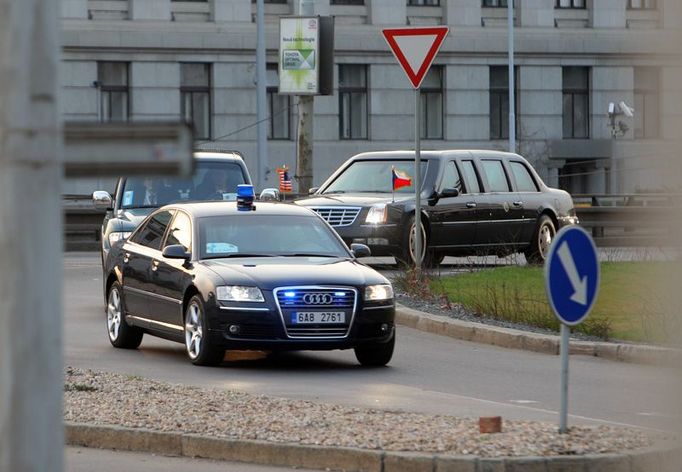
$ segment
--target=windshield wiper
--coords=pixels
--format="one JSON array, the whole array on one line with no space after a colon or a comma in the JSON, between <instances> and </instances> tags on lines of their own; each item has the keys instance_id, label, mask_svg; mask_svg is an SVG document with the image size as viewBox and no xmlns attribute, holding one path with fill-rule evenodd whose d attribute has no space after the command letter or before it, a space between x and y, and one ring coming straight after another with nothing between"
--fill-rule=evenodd
<instances>
[{"instance_id":1,"label":"windshield wiper","mask_svg":"<svg viewBox=\"0 0 682 472\"><path fill-rule=\"evenodd\" d=\"M278 257L321 257L338 258L343 257L345 256L337 255L324 254L316 253L293 253L289 254L277 254Z\"/></svg>"},{"instance_id":2,"label":"windshield wiper","mask_svg":"<svg viewBox=\"0 0 682 472\"><path fill-rule=\"evenodd\" d=\"M246 258L253 257L275 257L275 255L267 254L243 253L227 253L225 254L212 256L202 257L203 260L211 259L230 258L237 258L242 257Z\"/></svg>"}]
</instances>

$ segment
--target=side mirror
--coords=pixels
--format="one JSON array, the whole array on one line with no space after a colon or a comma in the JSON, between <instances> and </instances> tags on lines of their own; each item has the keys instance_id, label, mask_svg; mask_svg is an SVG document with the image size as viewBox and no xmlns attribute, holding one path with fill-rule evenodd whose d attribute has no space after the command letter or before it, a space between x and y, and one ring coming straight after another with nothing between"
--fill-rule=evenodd
<instances>
[{"instance_id":1,"label":"side mirror","mask_svg":"<svg viewBox=\"0 0 682 472\"><path fill-rule=\"evenodd\" d=\"M313 188L309 188L308 193L310 195L314 194L318 191L320 187L311 187Z\"/></svg>"},{"instance_id":2,"label":"side mirror","mask_svg":"<svg viewBox=\"0 0 682 472\"><path fill-rule=\"evenodd\" d=\"M108 192L104 191L95 191L92 195L92 199L94 207L99 210L103 210L107 211L113 209L113 200L111 196Z\"/></svg>"},{"instance_id":3,"label":"side mirror","mask_svg":"<svg viewBox=\"0 0 682 472\"><path fill-rule=\"evenodd\" d=\"M443 198L448 198L455 197L459 196L460 193L458 189L454 188L444 188L440 193L440 197Z\"/></svg>"},{"instance_id":4,"label":"side mirror","mask_svg":"<svg viewBox=\"0 0 682 472\"><path fill-rule=\"evenodd\" d=\"M162 257L169 259L181 259L187 261L191 258L191 254L187 252L183 246L179 244L174 245L170 245L165 247L162 252Z\"/></svg>"},{"instance_id":5,"label":"side mirror","mask_svg":"<svg viewBox=\"0 0 682 472\"><path fill-rule=\"evenodd\" d=\"M356 243L352 243L354 244L351 244L351 250L355 258L368 257L372 256L371 255L371 251L369 247L363 244Z\"/></svg>"},{"instance_id":6,"label":"side mirror","mask_svg":"<svg viewBox=\"0 0 682 472\"><path fill-rule=\"evenodd\" d=\"M262 201L280 201L281 199L279 190L278 190L274 188L265 188L267 189L263 189L259 196L259 200Z\"/></svg>"}]
</instances>

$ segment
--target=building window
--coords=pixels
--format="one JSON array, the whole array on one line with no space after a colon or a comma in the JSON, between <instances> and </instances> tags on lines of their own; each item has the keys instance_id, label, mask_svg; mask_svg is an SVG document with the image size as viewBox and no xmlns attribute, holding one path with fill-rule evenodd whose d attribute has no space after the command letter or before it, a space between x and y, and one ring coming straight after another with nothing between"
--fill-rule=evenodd
<instances>
[{"instance_id":1,"label":"building window","mask_svg":"<svg viewBox=\"0 0 682 472\"><path fill-rule=\"evenodd\" d=\"M508 7L508 3L507 0L482 0L482 6L488 8Z\"/></svg>"},{"instance_id":2,"label":"building window","mask_svg":"<svg viewBox=\"0 0 682 472\"><path fill-rule=\"evenodd\" d=\"M428 139L443 139L443 68L440 66L432 66L423 81L420 88L420 110L421 138Z\"/></svg>"},{"instance_id":3,"label":"building window","mask_svg":"<svg viewBox=\"0 0 682 472\"><path fill-rule=\"evenodd\" d=\"M367 139L368 135L368 103L367 80L367 67L364 65L339 65L340 135L340 139Z\"/></svg>"},{"instance_id":4,"label":"building window","mask_svg":"<svg viewBox=\"0 0 682 472\"><path fill-rule=\"evenodd\" d=\"M364 5L366 1L362 0L331 0L331 5Z\"/></svg>"},{"instance_id":5,"label":"building window","mask_svg":"<svg viewBox=\"0 0 682 472\"><path fill-rule=\"evenodd\" d=\"M100 120L103 122L113 122L128 121L130 104L129 101L129 64L125 62L98 62L98 81L100 89Z\"/></svg>"},{"instance_id":6,"label":"building window","mask_svg":"<svg viewBox=\"0 0 682 472\"><path fill-rule=\"evenodd\" d=\"M659 135L659 70L651 67L636 67L634 81L635 86L634 93L634 107L635 111L634 122L634 134L635 138L657 138Z\"/></svg>"},{"instance_id":7,"label":"building window","mask_svg":"<svg viewBox=\"0 0 682 472\"><path fill-rule=\"evenodd\" d=\"M407 5L410 6L440 6L440 0L407 0Z\"/></svg>"},{"instance_id":8,"label":"building window","mask_svg":"<svg viewBox=\"0 0 682 472\"><path fill-rule=\"evenodd\" d=\"M181 115L184 121L193 125L196 139L210 139L211 132L210 68L210 64L200 63L184 63L180 65L181 67Z\"/></svg>"},{"instance_id":9,"label":"building window","mask_svg":"<svg viewBox=\"0 0 682 472\"><path fill-rule=\"evenodd\" d=\"M585 67L563 67L563 138L589 138L589 68Z\"/></svg>"},{"instance_id":10,"label":"building window","mask_svg":"<svg viewBox=\"0 0 682 472\"><path fill-rule=\"evenodd\" d=\"M276 139L287 140L291 138L290 128L291 116L291 99L289 95L280 95L278 92L279 85L278 64L267 64L267 97L269 122L268 133L268 139Z\"/></svg>"},{"instance_id":11,"label":"building window","mask_svg":"<svg viewBox=\"0 0 682 472\"><path fill-rule=\"evenodd\" d=\"M586 0L556 0L555 8L566 9L586 9Z\"/></svg>"},{"instance_id":12,"label":"building window","mask_svg":"<svg viewBox=\"0 0 682 472\"><path fill-rule=\"evenodd\" d=\"M508 66L490 66L489 71L490 117L490 139L509 139L509 83ZM518 129L519 118L518 114L519 96L518 98L519 69L515 67L515 121Z\"/></svg>"},{"instance_id":13,"label":"building window","mask_svg":"<svg viewBox=\"0 0 682 472\"><path fill-rule=\"evenodd\" d=\"M657 8L657 4L656 0L628 0L628 9L635 10L654 10Z\"/></svg>"}]
</instances>

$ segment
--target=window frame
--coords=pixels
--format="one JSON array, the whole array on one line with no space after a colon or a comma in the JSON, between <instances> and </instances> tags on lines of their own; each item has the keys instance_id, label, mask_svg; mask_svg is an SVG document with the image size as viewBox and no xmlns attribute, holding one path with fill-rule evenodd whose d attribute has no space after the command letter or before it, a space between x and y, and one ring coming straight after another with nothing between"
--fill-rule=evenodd
<instances>
[{"instance_id":1,"label":"window frame","mask_svg":"<svg viewBox=\"0 0 682 472\"><path fill-rule=\"evenodd\" d=\"M338 89L339 95L339 140L369 140L369 120L370 116L369 105L369 88L368 84L369 80L368 64L339 64L339 85ZM364 94L365 106L365 117L364 136L355 137L352 134L353 125L349 126L349 136L344 136L344 97L347 96L351 97L359 93ZM364 72L364 87L360 86L340 86L341 68L348 66L358 66L362 68ZM348 115L350 124L353 115L352 100L349 100L349 106Z\"/></svg>"},{"instance_id":2,"label":"window frame","mask_svg":"<svg viewBox=\"0 0 682 472\"><path fill-rule=\"evenodd\" d=\"M183 210L176 210L169 224L164 237L161 247L164 248L168 246L168 240L171 235L172 230L171 229L177 219L181 215L186 216L189 222L190 244L189 248L186 248L187 252L191 255L193 254L194 246L194 223L191 216Z\"/></svg>"},{"instance_id":3,"label":"window frame","mask_svg":"<svg viewBox=\"0 0 682 472\"><path fill-rule=\"evenodd\" d=\"M561 0L555 0L555 9L566 10L586 10L587 8L587 0L569 0L570 2L570 6L565 6L561 5ZM574 5L578 2L582 2L582 6L578 6Z\"/></svg>"},{"instance_id":4,"label":"window frame","mask_svg":"<svg viewBox=\"0 0 682 472\"><path fill-rule=\"evenodd\" d=\"M633 90L633 94L636 103L638 95L642 97L643 105L640 109L635 108L636 113L640 117L642 125L642 135L638 134L637 124L636 120L633 124L633 137L638 140L655 139L659 138L661 133L661 77L660 68L656 67L635 67L635 81ZM651 69L656 71L657 85L656 89L652 89L643 87L636 81L637 73L637 69ZM652 99L655 100L657 111L657 118L655 128L652 133L651 124L647 127L647 102Z\"/></svg>"},{"instance_id":5,"label":"window frame","mask_svg":"<svg viewBox=\"0 0 682 472\"><path fill-rule=\"evenodd\" d=\"M514 181L514 187L516 192L527 193L540 193L540 188L537 182L533 173L524 162L519 161L515 160L509 160L508 163L510 173ZM535 190L523 190L519 189L519 183L517 179L516 174L514 171L514 165L518 165L525 170L534 186Z\"/></svg>"},{"instance_id":6,"label":"window frame","mask_svg":"<svg viewBox=\"0 0 682 472\"><path fill-rule=\"evenodd\" d=\"M445 117L446 113L445 108L445 98L444 77L445 67L441 65L432 65L429 71L435 70L439 70L440 88L431 87L420 87L420 114L424 109L424 113L420 117L420 139L433 140L443 140L445 132ZM429 118L428 107L428 95L440 95L441 111L439 119L440 119L440 134L437 136L428 134L429 127L428 116ZM422 108L422 99L424 104Z\"/></svg>"},{"instance_id":7,"label":"window frame","mask_svg":"<svg viewBox=\"0 0 682 472\"><path fill-rule=\"evenodd\" d=\"M407 0L407 6L412 7L412 6L419 7L425 6L428 7L438 7L442 6L440 0ZM428 3L414 3L417 2L427 2L431 1L436 2L432 4Z\"/></svg>"},{"instance_id":8,"label":"window frame","mask_svg":"<svg viewBox=\"0 0 682 472\"><path fill-rule=\"evenodd\" d=\"M279 94L279 86L269 85L266 88L266 92L268 112L268 120L269 124L268 129L268 140L283 141L290 141L292 138L292 111L291 94ZM274 131L275 127L274 122L275 113L273 108L275 95L286 97L286 109L280 112L287 114L287 122L286 137L274 137ZM277 64L274 63L266 65L276 72L279 80L279 70Z\"/></svg>"},{"instance_id":9,"label":"window frame","mask_svg":"<svg viewBox=\"0 0 682 472\"><path fill-rule=\"evenodd\" d=\"M591 77L591 67L587 66L564 66L562 69L562 139L590 139L591 135L591 89L590 85ZM563 84L563 73L566 68L572 68L574 67L586 70L586 89L568 88ZM585 128L586 132L585 136L577 136L575 126L575 111L576 107L575 102L575 97L579 95L584 95L586 98L586 110L585 114L586 124ZM564 121L567 119L564 113L563 106L566 95L571 95L571 114L570 118L571 128L571 132L568 137L564 132Z\"/></svg>"},{"instance_id":10,"label":"window frame","mask_svg":"<svg viewBox=\"0 0 682 472\"><path fill-rule=\"evenodd\" d=\"M451 163L459 179L459 189L458 189L460 194L466 194L466 187L464 179L457 165L457 161L455 159L451 159L447 161L446 160L445 164L438 188L440 192L447 188L456 188L458 187L448 187L444 186L446 175L447 170Z\"/></svg>"},{"instance_id":11,"label":"window frame","mask_svg":"<svg viewBox=\"0 0 682 472\"><path fill-rule=\"evenodd\" d=\"M131 117L131 95L130 91L131 75L130 61L97 61L97 81L99 85L99 98L98 96L99 120L101 123L122 122L129 122ZM104 83L101 76L101 64L124 64L126 69L126 85L113 85ZM125 93L126 99L126 115L124 119L120 121L111 119L111 108L112 93ZM102 104L103 106L104 93L108 94L108 104L109 116L105 120Z\"/></svg>"},{"instance_id":12,"label":"window frame","mask_svg":"<svg viewBox=\"0 0 682 472\"><path fill-rule=\"evenodd\" d=\"M506 97L507 103L507 107L509 110L509 87L508 66L498 65L489 65L489 124L492 124L493 116L492 110L493 96L500 96L501 99ZM502 113L502 101L500 101L499 114L499 137L493 136L493 127L489 125L489 140L504 140L509 139L509 128L508 123L509 119L508 112L505 117ZM515 127L518 132L520 123L519 109L520 73L520 67L514 66L514 86L515 84L514 103ZM499 87L493 88L491 80L493 69L496 69L507 69L507 79L505 88ZM507 132L505 136L503 130L503 123L507 121Z\"/></svg>"},{"instance_id":13,"label":"window frame","mask_svg":"<svg viewBox=\"0 0 682 472\"><path fill-rule=\"evenodd\" d=\"M207 94L208 98L208 124L207 135L196 135L194 139L201 140L211 140L213 128L212 123L212 115L213 109L211 88L212 90L212 64L204 62L181 62L180 65L182 71L182 65L201 65L206 66L208 82L206 86L190 86L182 84L182 72L181 72L180 95L180 109L181 119L186 122L185 117L186 113L185 104L185 95L190 94L191 112L192 119L191 123L196 133L197 130L195 123L196 121L194 111L194 94Z\"/></svg>"},{"instance_id":14,"label":"window frame","mask_svg":"<svg viewBox=\"0 0 682 472\"><path fill-rule=\"evenodd\" d=\"M482 8L508 8L508 0L482 0L481 3ZM515 5L512 6L515 7ZM491 3L496 3L494 4Z\"/></svg>"},{"instance_id":15,"label":"window frame","mask_svg":"<svg viewBox=\"0 0 682 472\"><path fill-rule=\"evenodd\" d=\"M149 250L153 250L158 252L162 251L163 244L166 239L169 227L174 219L176 210L174 209L170 209L166 210L161 210L153 212L134 232L130 237L129 241ZM159 248L144 244L137 240L145 229L149 226L149 224L154 218L163 213L169 213L170 217L162 235L159 240Z\"/></svg>"},{"instance_id":16,"label":"window frame","mask_svg":"<svg viewBox=\"0 0 682 472\"><path fill-rule=\"evenodd\" d=\"M658 0L639 0L643 4L651 4L654 6L640 6L642 7L633 6L633 0L628 0L627 6L627 10L640 11L658 11Z\"/></svg>"},{"instance_id":17,"label":"window frame","mask_svg":"<svg viewBox=\"0 0 682 472\"><path fill-rule=\"evenodd\" d=\"M465 189L467 190L467 194L477 195L485 192L481 190L485 188L484 187L475 161L472 157L471 159L463 159L457 163L460 165L461 163L460 173L463 178L465 185ZM464 169L465 169L467 163L470 163L476 183L478 191L474 192L469 190L470 184L469 186L470 182Z\"/></svg>"},{"instance_id":18,"label":"window frame","mask_svg":"<svg viewBox=\"0 0 682 472\"><path fill-rule=\"evenodd\" d=\"M496 158L480 158L481 171L485 179L485 187L486 193L494 194L509 193L513 193L511 181L506 168L505 164L502 159ZM490 180L486 171L485 164L488 162L497 162L502 170L503 175L505 179L507 186L507 190L493 190Z\"/></svg>"}]
</instances>

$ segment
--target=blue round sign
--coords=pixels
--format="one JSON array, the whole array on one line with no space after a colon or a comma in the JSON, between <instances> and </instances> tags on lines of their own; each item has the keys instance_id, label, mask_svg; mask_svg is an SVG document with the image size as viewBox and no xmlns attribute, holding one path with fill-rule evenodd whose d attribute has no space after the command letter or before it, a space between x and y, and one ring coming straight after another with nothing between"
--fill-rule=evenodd
<instances>
[{"instance_id":1,"label":"blue round sign","mask_svg":"<svg viewBox=\"0 0 682 472\"><path fill-rule=\"evenodd\" d=\"M558 232L550 248L545 265L545 273L546 289L549 301L556 316L563 323L570 326L576 325L582 322L590 312L596 300L599 286L600 270L596 246L590 235L583 228L576 226L568 226Z\"/></svg>"}]
</instances>

